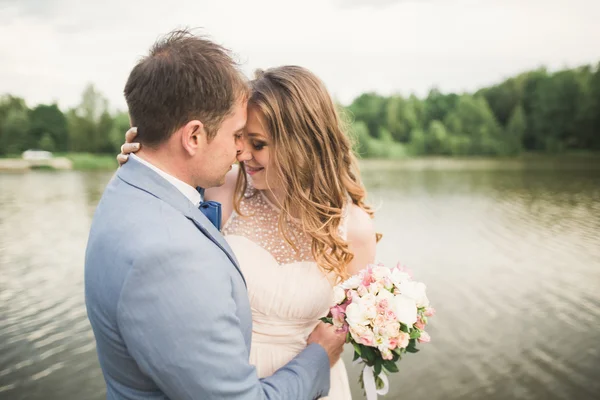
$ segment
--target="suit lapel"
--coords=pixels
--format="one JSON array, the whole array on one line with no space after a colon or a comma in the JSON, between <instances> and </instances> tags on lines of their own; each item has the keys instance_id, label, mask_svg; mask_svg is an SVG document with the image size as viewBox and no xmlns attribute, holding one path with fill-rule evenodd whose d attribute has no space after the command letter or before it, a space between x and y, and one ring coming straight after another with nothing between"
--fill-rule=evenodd
<instances>
[{"instance_id":1,"label":"suit lapel","mask_svg":"<svg viewBox=\"0 0 600 400\"><path fill-rule=\"evenodd\" d=\"M189 201L180 191L159 175L133 158L130 158L126 164L119 168L117 172L117 177L128 184L148 193L164 201L172 206L179 211L194 223L198 229L222 250L227 256L245 281L237 260L231 249L221 234L204 214Z\"/></svg>"}]
</instances>

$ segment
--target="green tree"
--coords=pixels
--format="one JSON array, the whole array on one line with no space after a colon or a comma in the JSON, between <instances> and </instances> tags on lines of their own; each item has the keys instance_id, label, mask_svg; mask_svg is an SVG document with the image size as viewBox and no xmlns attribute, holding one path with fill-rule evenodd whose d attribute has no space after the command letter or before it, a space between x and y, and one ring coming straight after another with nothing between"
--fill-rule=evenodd
<instances>
[{"instance_id":1,"label":"green tree","mask_svg":"<svg viewBox=\"0 0 600 400\"><path fill-rule=\"evenodd\" d=\"M18 154L30 147L31 141L29 137L30 123L27 110L15 108L9 110L5 117L1 127L0 150L4 154Z\"/></svg>"},{"instance_id":2,"label":"green tree","mask_svg":"<svg viewBox=\"0 0 600 400\"><path fill-rule=\"evenodd\" d=\"M444 121L449 113L455 109L459 96L455 94L442 94L438 89L434 88L429 92L427 97L424 102L423 110L424 116L422 120L422 126L429 126L430 123L435 120Z\"/></svg>"},{"instance_id":3,"label":"green tree","mask_svg":"<svg viewBox=\"0 0 600 400\"><path fill-rule=\"evenodd\" d=\"M515 155L520 153L522 149L522 143L525 133L527 130L527 121L523 107L519 104L513 111L505 130L503 144L505 148L504 154Z\"/></svg>"},{"instance_id":4,"label":"green tree","mask_svg":"<svg viewBox=\"0 0 600 400\"><path fill-rule=\"evenodd\" d=\"M29 136L29 132L22 132L23 126L29 127L29 110L24 100L21 98L9 95L4 95L0 97L0 155L17 153L29 147L31 143ZM5 132L5 126L9 130Z\"/></svg>"},{"instance_id":5,"label":"green tree","mask_svg":"<svg viewBox=\"0 0 600 400\"><path fill-rule=\"evenodd\" d=\"M427 152L430 154L447 155L451 154L450 143L450 138L446 128L442 122L437 120L433 120L430 125L426 136L425 137L425 144Z\"/></svg>"},{"instance_id":6,"label":"green tree","mask_svg":"<svg viewBox=\"0 0 600 400\"><path fill-rule=\"evenodd\" d=\"M41 140L46 134L45 145L47 147L51 140L52 144L53 150L64 151L68 151L68 133L67 120L65 116L56 104L48 105L41 104L34 108L30 113L31 127L30 135L33 141L41 147Z\"/></svg>"},{"instance_id":7,"label":"green tree","mask_svg":"<svg viewBox=\"0 0 600 400\"><path fill-rule=\"evenodd\" d=\"M49 151L52 152L56 150L56 148L54 140L51 134L47 133L44 133L39 141L38 147L43 150Z\"/></svg>"},{"instance_id":8,"label":"green tree","mask_svg":"<svg viewBox=\"0 0 600 400\"><path fill-rule=\"evenodd\" d=\"M470 146L468 154L495 155L500 154L501 150L499 144L500 134L501 130L492 112L483 96L475 97L468 95L464 95L457 101L456 109L446 116L445 124L452 133L458 135L464 135L469 138Z\"/></svg>"},{"instance_id":9,"label":"green tree","mask_svg":"<svg viewBox=\"0 0 600 400\"><path fill-rule=\"evenodd\" d=\"M111 131L109 137L111 148L114 152L120 152L120 147L123 143L125 139L125 133L130 127L129 115L124 112L118 112L114 117Z\"/></svg>"},{"instance_id":10,"label":"green tree","mask_svg":"<svg viewBox=\"0 0 600 400\"><path fill-rule=\"evenodd\" d=\"M101 93L96 90L94 86L90 84L85 89L82 94L82 99L78 106L67 113L67 122L71 146L71 150L75 151L94 152L105 152L109 153L114 152L114 148L111 142L110 136L113 127L112 118L108 110L108 102Z\"/></svg>"},{"instance_id":11,"label":"green tree","mask_svg":"<svg viewBox=\"0 0 600 400\"><path fill-rule=\"evenodd\" d=\"M535 129L536 143L544 149L552 152L561 151L567 148L576 148L578 132L575 117L578 113L582 96L582 89L581 84L574 70L564 70L556 73L540 82L535 94L535 102L532 116L532 122Z\"/></svg>"},{"instance_id":12,"label":"green tree","mask_svg":"<svg viewBox=\"0 0 600 400\"><path fill-rule=\"evenodd\" d=\"M387 100L385 97L372 93L365 93L356 98L348 108L348 110L353 114L355 121L363 121L366 125L370 136L377 138L380 131L380 127L385 126L386 120L386 106Z\"/></svg>"}]
</instances>

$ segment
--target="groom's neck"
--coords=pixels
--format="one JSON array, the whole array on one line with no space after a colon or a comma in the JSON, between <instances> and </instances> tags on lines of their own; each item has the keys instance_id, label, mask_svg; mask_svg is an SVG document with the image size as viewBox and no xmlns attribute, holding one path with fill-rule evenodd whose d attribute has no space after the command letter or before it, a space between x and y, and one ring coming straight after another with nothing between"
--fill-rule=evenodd
<instances>
[{"instance_id":1,"label":"groom's neck","mask_svg":"<svg viewBox=\"0 0 600 400\"><path fill-rule=\"evenodd\" d=\"M153 165L168 174L194 187L191 176L187 173L187 169L180 155L170 154L172 153L165 149L155 150L142 148L135 154L139 157Z\"/></svg>"}]
</instances>

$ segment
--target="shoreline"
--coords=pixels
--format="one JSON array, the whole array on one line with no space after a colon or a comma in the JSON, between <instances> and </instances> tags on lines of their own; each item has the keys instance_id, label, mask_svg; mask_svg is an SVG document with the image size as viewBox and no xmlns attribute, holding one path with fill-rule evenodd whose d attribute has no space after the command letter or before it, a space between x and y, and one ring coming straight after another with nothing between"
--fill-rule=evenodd
<instances>
[{"instance_id":1,"label":"shoreline","mask_svg":"<svg viewBox=\"0 0 600 400\"><path fill-rule=\"evenodd\" d=\"M363 158L358 160L360 169L365 171L381 169L404 170L514 170L533 169L584 169L589 168L595 170L600 169L600 153L586 152L584 153L548 154L534 153L526 153L512 157L496 157L474 156L467 157L445 156L430 156L406 157L391 159ZM61 153L48 160L26 160L20 157L0 158L0 172L22 172L34 170L62 171L66 170L85 171L95 170L100 171L114 171L119 167L114 155L83 153Z\"/></svg>"}]
</instances>

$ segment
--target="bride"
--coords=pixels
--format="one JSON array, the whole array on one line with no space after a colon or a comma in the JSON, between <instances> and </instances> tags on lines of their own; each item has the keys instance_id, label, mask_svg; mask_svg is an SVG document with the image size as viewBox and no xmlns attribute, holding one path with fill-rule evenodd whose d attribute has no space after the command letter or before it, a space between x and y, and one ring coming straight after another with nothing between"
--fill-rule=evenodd
<instances>
[{"instance_id":1,"label":"bride","mask_svg":"<svg viewBox=\"0 0 600 400\"><path fill-rule=\"evenodd\" d=\"M251 84L248 105L248 117L245 134L252 158L230 172L224 186L206 190L204 199L222 202L223 234L236 255L247 283L253 317L253 330L250 362L256 366L259 377L267 377L287 363L306 346L306 339L321 317L326 316L333 297L332 285L373 263L375 257L376 235L372 221L373 211L365 203L366 193L360 179L356 160L332 100L323 83L308 70L295 66L284 66L257 73ZM351 398L347 374L342 360L331 368L331 386L328 399L346 400ZM126 144L118 158L121 163L126 162L128 153L135 149L134 144ZM128 143L134 139L129 133Z\"/></svg>"}]
</instances>

